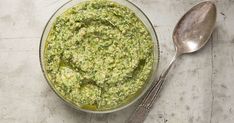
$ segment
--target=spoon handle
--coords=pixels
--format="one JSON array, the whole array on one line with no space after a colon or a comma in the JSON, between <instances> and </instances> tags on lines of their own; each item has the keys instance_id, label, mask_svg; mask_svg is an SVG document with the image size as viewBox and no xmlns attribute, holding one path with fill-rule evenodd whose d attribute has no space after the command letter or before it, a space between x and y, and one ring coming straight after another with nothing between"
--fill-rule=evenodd
<instances>
[{"instance_id":1,"label":"spoon handle","mask_svg":"<svg viewBox=\"0 0 234 123\"><path fill-rule=\"evenodd\" d=\"M149 90L147 94L142 101L135 111L130 117L127 121L126 123L143 123L147 116L153 106L154 102L155 102L158 95L160 91L165 80L165 78L170 69L178 56L179 56L178 52L173 58L166 70L163 72L157 81L158 82L155 82Z\"/></svg>"},{"instance_id":2,"label":"spoon handle","mask_svg":"<svg viewBox=\"0 0 234 123\"><path fill-rule=\"evenodd\" d=\"M151 109L155 101L157 96L159 93L164 81L163 79L159 79L151 88L147 94L147 95L143 100L140 105L139 105L135 111L130 117L126 123L143 123Z\"/></svg>"}]
</instances>

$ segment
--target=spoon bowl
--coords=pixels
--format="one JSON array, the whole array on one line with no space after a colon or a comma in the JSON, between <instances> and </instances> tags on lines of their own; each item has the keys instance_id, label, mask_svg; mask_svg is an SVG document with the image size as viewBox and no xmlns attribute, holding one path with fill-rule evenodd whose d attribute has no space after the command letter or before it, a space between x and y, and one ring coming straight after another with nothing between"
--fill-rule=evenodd
<instances>
[{"instance_id":1,"label":"spoon bowl","mask_svg":"<svg viewBox=\"0 0 234 123\"><path fill-rule=\"evenodd\" d=\"M195 6L188 11L180 20L176 26L174 31L173 34L173 40L176 47L177 52L182 53L189 53L194 52L198 50L204 46L206 44L212 33L215 25L217 12L216 7L212 2L206 1L208 2L203 2Z\"/></svg>"}]
</instances>

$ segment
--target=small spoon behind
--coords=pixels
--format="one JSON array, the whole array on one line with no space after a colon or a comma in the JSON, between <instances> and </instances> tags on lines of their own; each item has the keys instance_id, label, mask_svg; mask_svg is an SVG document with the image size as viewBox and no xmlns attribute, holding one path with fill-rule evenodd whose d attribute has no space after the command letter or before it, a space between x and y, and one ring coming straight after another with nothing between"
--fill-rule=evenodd
<instances>
[{"instance_id":1,"label":"small spoon behind","mask_svg":"<svg viewBox=\"0 0 234 123\"><path fill-rule=\"evenodd\" d=\"M177 57L183 54L187 53L191 53L197 51L205 45L208 41L214 29L217 14L216 7L212 2L206 1L208 2L203 2L195 6L188 11L180 20L176 26L173 33L173 41L175 45L176 49L176 54L173 58L168 67L160 76L158 81L154 83L141 103L137 108L135 112L129 118L126 123L143 123L154 103L159 92L170 69L172 65L175 61Z\"/></svg>"}]
</instances>

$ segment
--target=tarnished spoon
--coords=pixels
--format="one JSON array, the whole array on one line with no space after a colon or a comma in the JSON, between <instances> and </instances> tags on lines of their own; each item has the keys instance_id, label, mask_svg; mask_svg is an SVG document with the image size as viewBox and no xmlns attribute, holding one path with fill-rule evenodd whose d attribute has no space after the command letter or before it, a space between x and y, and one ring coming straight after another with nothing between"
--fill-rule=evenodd
<instances>
[{"instance_id":1,"label":"tarnished spoon","mask_svg":"<svg viewBox=\"0 0 234 123\"><path fill-rule=\"evenodd\" d=\"M130 117L126 122L127 123L143 123L154 103L159 92L170 69L172 65L175 61L177 57L183 54L190 53L197 51L205 45L209 39L213 31L215 26L217 13L215 4L209 1L205 2L200 3L189 10L180 20L176 26L173 33L173 41L175 45L176 51L176 53L169 65L167 69L162 73L157 81L152 86L143 100L137 108L136 110Z\"/></svg>"}]
</instances>

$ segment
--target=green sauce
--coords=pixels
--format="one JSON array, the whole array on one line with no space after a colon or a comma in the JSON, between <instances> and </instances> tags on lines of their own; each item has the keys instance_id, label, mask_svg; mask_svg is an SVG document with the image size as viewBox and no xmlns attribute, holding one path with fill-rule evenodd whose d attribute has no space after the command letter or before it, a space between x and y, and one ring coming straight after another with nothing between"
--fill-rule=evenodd
<instances>
[{"instance_id":1,"label":"green sauce","mask_svg":"<svg viewBox=\"0 0 234 123\"><path fill-rule=\"evenodd\" d=\"M93 0L81 3L69 9L58 17L54 23L47 38L44 57L47 75L54 88L62 97L80 107L93 110L106 110L116 108L134 96L144 85L149 77L153 64L153 44L151 36L146 28L139 18L134 13L134 12L126 7L111 1L101 0Z\"/></svg>"}]
</instances>

